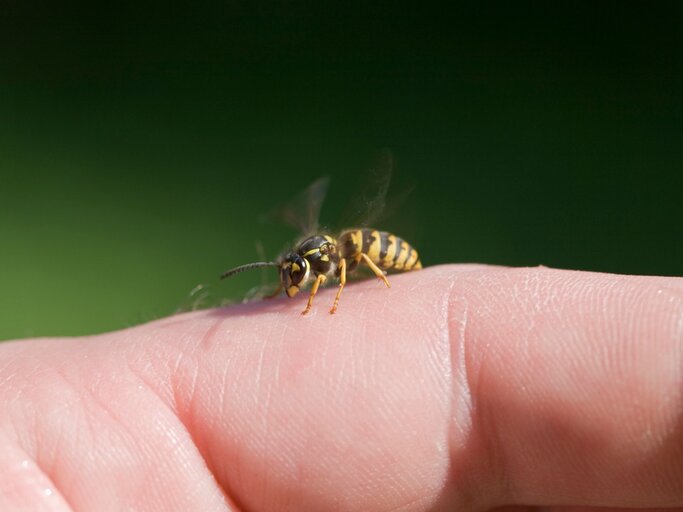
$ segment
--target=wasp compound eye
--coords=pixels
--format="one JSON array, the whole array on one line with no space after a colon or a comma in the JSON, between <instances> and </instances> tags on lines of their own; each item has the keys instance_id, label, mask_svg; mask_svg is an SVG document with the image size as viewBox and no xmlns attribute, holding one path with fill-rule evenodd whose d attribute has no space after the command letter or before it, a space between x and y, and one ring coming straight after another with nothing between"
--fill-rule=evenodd
<instances>
[{"instance_id":1,"label":"wasp compound eye","mask_svg":"<svg viewBox=\"0 0 683 512\"><path fill-rule=\"evenodd\" d=\"M280 272L280 276L281 284L289 297L292 297L297 294L308 273L308 264L304 258L295 253L289 253L281 263Z\"/></svg>"},{"instance_id":2,"label":"wasp compound eye","mask_svg":"<svg viewBox=\"0 0 683 512\"><path fill-rule=\"evenodd\" d=\"M296 256L291 263L289 270L290 277L292 284L298 285L304 278L307 272L308 265L305 259L301 258L300 256L296 255Z\"/></svg>"}]
</instances>

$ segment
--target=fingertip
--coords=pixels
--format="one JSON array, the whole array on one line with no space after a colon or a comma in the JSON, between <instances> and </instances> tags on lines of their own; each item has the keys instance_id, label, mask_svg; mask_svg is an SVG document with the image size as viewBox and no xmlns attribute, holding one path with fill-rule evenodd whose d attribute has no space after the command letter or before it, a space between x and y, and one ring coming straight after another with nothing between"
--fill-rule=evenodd
<instances>
[{"instance_id":1,"label":"fingertip","mask_svg":"<svg viewBox=\"0 0 683 512\"><path fill-rule=\"evenodd\" d=\"M679 404L681 400L683 338L679 319L683 318L682 279L671 278L627 276L548 269L541 267L462 275L453 291L452 306L467 310L452 327L461 327L459 343L463 345L464 370L472 399L472 429L486 443L493 477L507 484L506 499L518 502L590 503L611 506L643 506L647 504L681 504L683 479L675 461L683 449Z\"/></svg>"}]
</instances>

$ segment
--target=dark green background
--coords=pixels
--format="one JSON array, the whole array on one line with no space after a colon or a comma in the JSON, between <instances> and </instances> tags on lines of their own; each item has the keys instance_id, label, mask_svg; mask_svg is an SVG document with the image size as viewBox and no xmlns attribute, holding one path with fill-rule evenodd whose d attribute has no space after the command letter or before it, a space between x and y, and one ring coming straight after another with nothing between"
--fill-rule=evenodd
<instances>
[{"instance_id":1,"label":"dark green background","mask_svg":"<svg viewBox=\"0 0 683 512\"><path fill-rule=\"evenodd\" d=\"M388 146L396 156L396 191L416 185L405 209L389 226L416 241L426 264L473 261L509 265L538 265L621 273L682 274L683 49L681 4L642 3L636 8L620 3L475 5L459 7L373 3L269 3L227 2L127 5L17 1L2 3L0 35L0 338L91 333L123 327L171 313L198 282L212 282L225 268L257 258L255 242L261 240L271 258L293 234L276 226L259 224L258 216L323 174L332 176L331 196L323 217L332 222L359 186L377 151ZM219 284L218 293L237 298L260 277L258 273Z\"/></svg>"}]
</instances>

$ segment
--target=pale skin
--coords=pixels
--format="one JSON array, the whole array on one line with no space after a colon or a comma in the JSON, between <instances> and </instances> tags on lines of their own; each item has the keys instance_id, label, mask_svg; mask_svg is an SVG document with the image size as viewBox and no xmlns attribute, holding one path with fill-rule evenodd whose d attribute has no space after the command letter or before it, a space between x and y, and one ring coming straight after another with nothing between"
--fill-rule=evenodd
<instances>
[{"instance_id":1,"label":"pale skin","mask_svg":"<svg viewBox=\"0 0 683 512\"><path fill-rule=\"evenodd\" d=\"M375 279L346 285L335 316L327 314L337 287L321 288L307 317L299 314L308 297L286 298L235 307L179 315L117 332L92 337L26 340L0 344L0 511L130 511L480 511L505 506L543 507L683 507L683 278L617 276L537 268L511 269L476 266L444 266L392 276L390 290Z\"/></svg>"}]
</instances>

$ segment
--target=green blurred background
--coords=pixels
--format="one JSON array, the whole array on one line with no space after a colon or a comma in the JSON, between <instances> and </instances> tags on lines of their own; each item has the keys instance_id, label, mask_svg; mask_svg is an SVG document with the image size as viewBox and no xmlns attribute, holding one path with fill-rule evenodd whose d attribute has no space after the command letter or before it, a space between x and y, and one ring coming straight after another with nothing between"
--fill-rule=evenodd
<instances>
[{"instance_id":1,"label":"green blurred background","mask_svg":"<svg viewBox=\"0 0 683 512\"><path fill-rule=\"evenodd\" d=\"M415 185L414 192L389 227L414 240L426 263L479 262L508 265L539 265L610 272L680 275L683 271L683 69L682 4L605 2L446 6L322 2L137 4L39 2L3 1L0 28L0 339L29 336L89 334L131 325L172 313L197 283L213 282L224 297L238 297L261 277L257 274L218 284L216 276L228 267L257 259L256 241L261 241L272 258L294 233L259 221L258 216L323 174L332 176L332 189L322 219L332 222L357 190L379 149L390 148L394 152L396 192Z\"/></svg>"}]
</instances>

